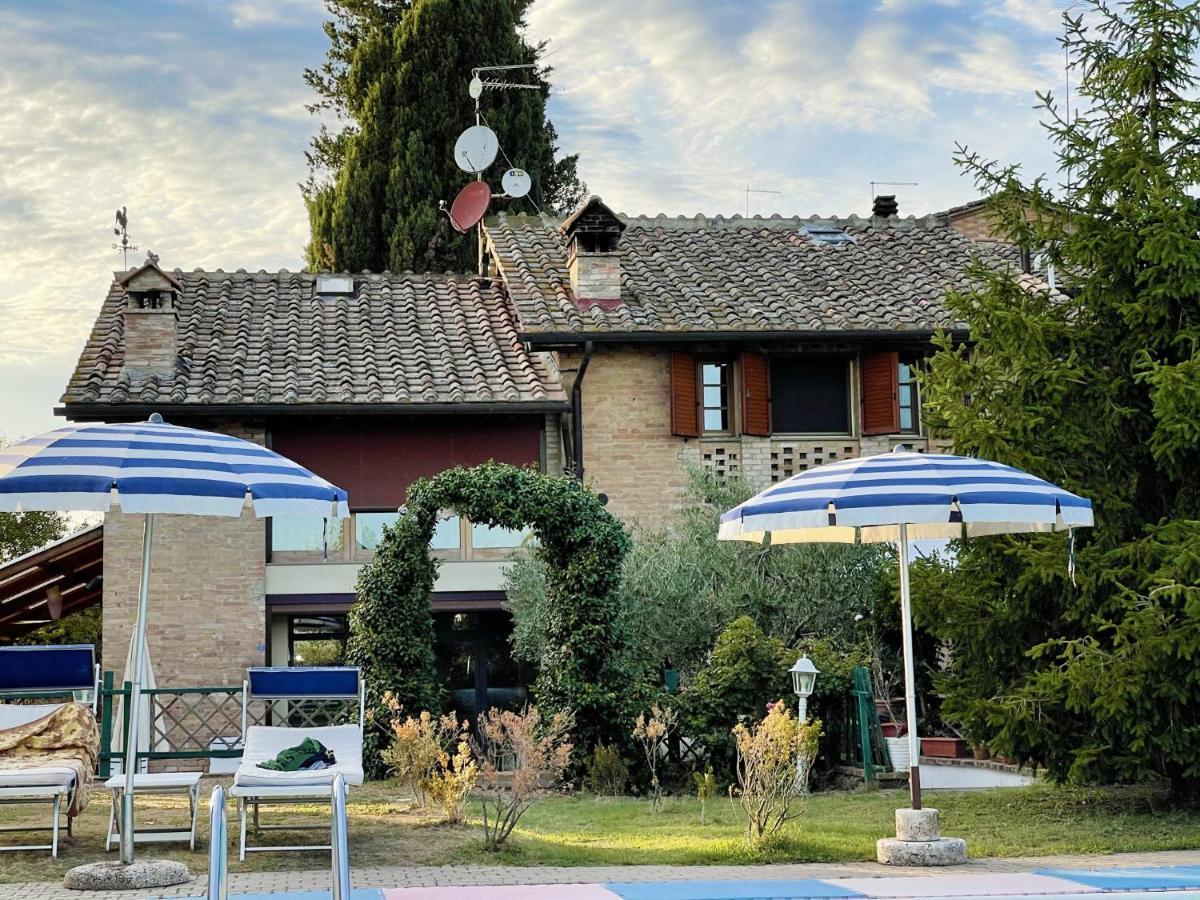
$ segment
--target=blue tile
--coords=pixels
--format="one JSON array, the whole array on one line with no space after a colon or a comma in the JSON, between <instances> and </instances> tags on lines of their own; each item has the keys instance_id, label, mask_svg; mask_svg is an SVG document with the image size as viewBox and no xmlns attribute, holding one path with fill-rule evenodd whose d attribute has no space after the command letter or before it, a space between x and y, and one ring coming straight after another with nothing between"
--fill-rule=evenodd
<instances>
[{"instance_id":1,"label":"blue tile","mask_svg":"<svg viewBox=\"0 0 1200 900\"><path fill-rule=\"evenodd\" d=\"M1106 891L1137 891L1170 889L1181 890L1200 890L1200 866L1185 865L1179 866L1137 868L1121 868L1098 870L1046 869L1037 870L1037 874L1052 876Z\"/></svg>"},{"instance_id":2,"label":"blue tile","mask_svg":"<svg viewBox=\"0 0 1200 900\"><path fill-rule=\"evenodd\" d=\"M821 881L809 879L792 880L748 880L630 883L608 883L603 886L624 900L817 900L821 898L861 897L865 895Z\"/></svg>"}]
</instances>

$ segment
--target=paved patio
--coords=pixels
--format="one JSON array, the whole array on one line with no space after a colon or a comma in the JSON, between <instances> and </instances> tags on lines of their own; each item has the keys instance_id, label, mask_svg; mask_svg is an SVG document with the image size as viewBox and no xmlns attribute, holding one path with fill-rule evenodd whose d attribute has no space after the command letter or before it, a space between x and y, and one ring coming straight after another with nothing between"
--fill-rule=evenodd
<instances>
[{"instance_id":1,"label":"paved patio","mask_svg":"<svg viewBox=\"0 0 1200 900\"><path fill-rule=\"evenodd\" d=\"M448 886L482 887L512 885L607 884L629 882L733 881L792 879L804 880L931 877L940 879L989 874L1026 874L1045 869L1104 869L1173 866L1200 866L1200 850L1102 855L1072 855L972 860L965 865L948 869L895 869L872 863L738 866L501 867L497 866L385 867L356 869L352 873L353 888L407 888ZM9 900L118 900L158 897L195 897L204 893L205 883L199 877L190 883L152 892L99 892L83 894L63 888L58 882L0 885L0 895ZM230 894L281 894L329 890L328 870L234 874L229 879ZM484 900L486 892L471 892Z\"/></svg>"}]
</instances>

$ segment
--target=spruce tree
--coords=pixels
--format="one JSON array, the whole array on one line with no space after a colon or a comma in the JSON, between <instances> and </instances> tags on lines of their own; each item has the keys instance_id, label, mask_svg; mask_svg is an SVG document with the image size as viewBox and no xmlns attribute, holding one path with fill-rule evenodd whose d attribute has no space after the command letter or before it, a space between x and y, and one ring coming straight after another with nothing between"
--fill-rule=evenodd
<instances>
[{"instance_id":1,"label":"spruce tree","mask_svg":"<svg viewBox=\"0 0 1200 900\"><path fill-rule=\"evenodd\" d=\"M992 197L993 212L1012 240L1054 265L1059 291L1031 290L1011 273L983 272L979 291L950 300L970 328L970 346L941 340L923 387L929 417L953 437L957 450L1008 462L1061 484L1095 501L1096 528L1077 532L1077 581L1068 577L1068 536L979 538L962 545L955 569L920 573L918 617L951 647L953 661L942 679L943 714L995 748L1039 764L1059 780L1133 780L1166 775L1178 790L1191 793L1200 782L1200 453L1200 210L1191 192L1200 178L1200 117L1194 63L1200 15L1196 2L1130 0L1119 8L1094 0L1084 15L1066 17L1065 46L1080 80L1077 114L1068 119L1054 96L1040 97L1065 184L1053 189L1044 177L1025 183L1017 170L961 150L958 161Z\"/></svg>"},{"instance_id":2,"label":"spruce tree","mask_svg":"<svg viewBox=\"0 0 1200 900\"><path fill-rule=\"evenodd\" d=\"M523 18L531 0L325 0L334 19L325 25L330 45L324 65L305 74L319 98L309 109L338 119L338 128L321 127L308 154L311 172L304 189L310 220L309 266L313 269L364 270L467 271L475 267L477 246L473 235L459 235L439 209L439 201L449 201L474 177L458 169L452 158L457 135L474 123L474 104L466 91L472 68L484 65L536 64L543 48L525 41ZM511 72L511 79L538 85L538 90L485 91L481 111L511 163L529 172L533 186L528 200L500 201L513 211L560 210L576 204L585 190L577 176L575 155L556 160L556 132L546 117L549 69ZM500 156L484 175L496 193L506 164Z\"/></svg>"}]
</instances>

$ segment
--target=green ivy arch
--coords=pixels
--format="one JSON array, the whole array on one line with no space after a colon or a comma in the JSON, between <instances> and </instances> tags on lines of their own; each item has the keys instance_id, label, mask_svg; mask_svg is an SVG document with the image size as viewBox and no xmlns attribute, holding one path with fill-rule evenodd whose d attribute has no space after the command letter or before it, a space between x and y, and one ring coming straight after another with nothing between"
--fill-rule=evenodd
<instances>
[{"instance_id":1,"label":"green ivy arch","mask_svg":"<svg viewBox=\"0 0 1200 900\"><path fill-rule=\"evenodd\" d=\"M385 528L373 562L361 570L357 589L359 601L352 610L348 658L363 669L372 710L378 708L384 691L392 691L408 712L440 709L441 693L434 659L434 631L430 601L439 563L428 551L440 510L453 509L475 523L511 529L532 527L540 542L535 552L547 571L548 635L533 693L543 712L569 712L574 718L573 734L577 749L587 752L600 740L611 741L625 732L630 685L621 665L626 649L617 594L623 561L631 543L622 523L606 510L597 495L574 479L505 464L489 463L474 467L450 469L410 485L403 513L394 525Z\"/></svg>"}]
</instances>

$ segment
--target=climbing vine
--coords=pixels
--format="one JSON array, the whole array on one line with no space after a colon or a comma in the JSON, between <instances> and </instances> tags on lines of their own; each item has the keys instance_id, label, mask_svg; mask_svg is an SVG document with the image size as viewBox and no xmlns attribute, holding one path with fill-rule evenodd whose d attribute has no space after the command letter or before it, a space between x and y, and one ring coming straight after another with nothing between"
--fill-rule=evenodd
<instances>
[{"instance_id":1,"label":"climbing vine","mask_svg":"<svg viewBox=\"0 0 1200 900\"><path fill-rule=\"evenodd\" d=\"M505 464L491 463L447 470L409 486L406 507L395 525L385 528L373 562L361 571L358 585L359 601L352 614L348 657L364 671L372 710L378 708L384 691L391 691L409 712L439 707L440 695L433 650L434 631L429 602L439 564L428 552L439 513L450 508L477 524L510 529L532 528L538 540L534 553L545 564L550 614L534 692L543 717L566 711L574 718L572 733L576 749L586 754L600 740L611 741L626 730L629 681L622 669L627 644L620 626L619 581L629 539L621 523L604 508L597 495L573 479Z\"/></svg>"}]
</instances>

